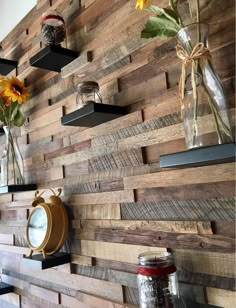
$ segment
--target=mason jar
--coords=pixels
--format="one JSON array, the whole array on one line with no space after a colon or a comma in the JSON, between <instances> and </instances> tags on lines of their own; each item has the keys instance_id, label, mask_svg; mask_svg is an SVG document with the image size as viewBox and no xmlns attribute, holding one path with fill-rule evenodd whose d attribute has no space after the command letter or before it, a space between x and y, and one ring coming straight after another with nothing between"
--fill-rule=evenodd
<instances>
[{"instance_id":1,"label":"mason jar","mask_svg":"<svg viewBox=\"0 0 236 308\"><path fill-rule=\"evenodd\" d=\"M90 103L102 103L102 99L101 95L99 91L99 86L97 82L91 81L85 81L78 84L77 87L78 95L77 93L76 103L77 109L79 109Z\"/></svg>"},{"instance_id":2,"label":"mason jar","mask_svg":"<svg viewBox=\"0 0 236 308\"><path fill-rule=\"evenodd\" d=\"M174 307L175 299L179 297L178 280L177 281L176 269L173 258L171 254L167 252L163 253L158 253L148 252L139 255L139 264L137 274L138 272L138 277L139 299L141 308L169 308Z\"/></svg>"},{"instance_id":3,"label":"mason jar","mask_svg":"<svg viewBox=\"0 0 236 308\"><path fill-rule=\"evenodd\" d=\"M66 31L65 22L61 14L54 10L52 10L46 12L42 15L41 22L41 27L42 39L44 46L51 45L58 45L64 47L66 47Z\"/></svg>"}]
</instances>

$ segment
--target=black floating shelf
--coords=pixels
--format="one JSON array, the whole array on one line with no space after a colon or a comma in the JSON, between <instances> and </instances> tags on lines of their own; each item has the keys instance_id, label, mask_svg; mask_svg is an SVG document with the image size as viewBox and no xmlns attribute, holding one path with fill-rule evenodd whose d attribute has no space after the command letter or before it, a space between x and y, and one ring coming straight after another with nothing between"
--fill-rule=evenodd
<instances>
[{"instance_id":1,"label":"black floating shelf","mask_svg":"<svg viewBox=\"0 0 236 308\"><path fill-rule=\"evenodd\" d=\"M17 61L9 60L1 58L0 59L0 74L5 75L6 75L11 72L11 71L17 67Z\"/></svg>"},{"instance_id":2,"label":"black floating shelf","mask_svg":"<svg viewBox=\"0 0 236 308\"><path fill-rule=\"evenodd\" d=\"M21 185L12 185L4 186L0 186L0 194L10 193L17 192L30 191L35 190L37 189L37 185L35 184L21 184L23 185L19 184Z\"/></svg>"},{"instance_id":3,"label":"black floating shelf","mask_svg":"<svg viewBox=\"0 0 236 308\"><path fill-rule=\"evenodd\" d=\"M126 114L126 109L127 108L113 105L111 105L95 103L89 103L89 104L80 109L76 110L73 112L62 117L61 120L62 125L74 126L87 127L92 127L100 124L117 118L122 116Z\"/></svg>"},{"instance_id":4,"label":"black floating shelf","mask_svg":"<svg viewBox=\"0 0 236 308\"><path fill-rule=\"evenodd\" d=\"M198 166L208 164L212 164L224 162L230 162L235 160L235 143L230 143L228 144L224 144L211 146L207 147L203 147L186 151L169 154L160 156L160 167L165 168L171 167L175 167L194 166L194 165Z\"/></svg>"},{"instance_id":5,"label":"black floating shelf","mask_svg":"<svg viewBox=\"0 0 236 308\"><path fill-rule=\"evenodd\" d=\"M14 287L11 285L7 284L3 282L0 282L0 295L1 295L13 292L14 291Z\"/></svg>"},{"instance_id":6,"label":"black floating shelf","mask_svg":"<svg viewBox=\"0 0 236 308\"><path fill-rule=\"evenodd\" d=\"M50 268L68 263L72 262L71 261L71 255L68 253L63 252L59 252L55 254L50 256L46 256L46 259L44 259L42 254L38 254L34 255L31 257L24 257L23 260L24 265L36 269L44 270L45 269Z\"/></svg>"},{"instance_id":7,"label":"black floating shelf","mask_svg":"<svg viewBox=\"0 0 236 308\"><path fill-rule=\"evenodd\" d=\"M78 53L69 49L63 48L60 46L52 45L48 45L31 58L30 59L30 65L36 67L41 68L52 71L60 72L63 67L78 57Z\"/></svg>"}]
</instances>

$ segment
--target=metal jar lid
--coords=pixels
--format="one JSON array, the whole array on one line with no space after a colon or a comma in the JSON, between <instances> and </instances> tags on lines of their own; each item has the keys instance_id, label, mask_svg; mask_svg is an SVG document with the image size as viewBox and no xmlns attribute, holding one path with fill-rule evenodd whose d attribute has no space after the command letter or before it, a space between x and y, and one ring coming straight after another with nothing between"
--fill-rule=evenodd
<instances>
[{"instance_id":1,"label":"metal jar lid","mask_svg":"<svg viewBox=\"0 0 236 308\"><path fill-rule=\"evenodd\" d=\"M80 91L84 89L93 88L91 89L99 90L99 86L97 82L91 81L82 81L84 82L80 82L77 86L77 90Z\"/></svg>"},{"instance_id":2,"label":"metal jar lid","mask_svg":"<svg viewBox=\"0 0 236 308\"><path fill-rule=\"evenodd\" d=\"M139 264L143 266L151 266L149 267L155 266L153 267L159 266L157 267L167 266L173 264L174 262L173 258L171 254L167 252L159 253L160 252L155 253L151 252L147 252L139 255L138 260L139 258Z\"/></svg>"}]
</instances>

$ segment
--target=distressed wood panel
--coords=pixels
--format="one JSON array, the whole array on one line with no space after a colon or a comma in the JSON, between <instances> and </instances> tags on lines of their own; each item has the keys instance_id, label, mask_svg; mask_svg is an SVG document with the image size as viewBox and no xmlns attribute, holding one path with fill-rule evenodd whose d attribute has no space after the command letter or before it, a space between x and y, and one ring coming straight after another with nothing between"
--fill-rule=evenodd
<instances>
[{"instance_id":1,"label":"distressed wood panel","mask_svg":"<svg viewBox=\"0 0 236 308\"><path fill-rule=\"evenodd\" d=\"M137 263L137 256L144 251L142 250L144 249L148 252L153 252L152 251L156 252L158 251L162 252L167 250L164 248L160 248L144 247L136 245L130 245L114 243L98 242L82 240L81 243L81 253L82 255L94 257L99 258L124 262Z\"/></svg>"},{"instance_id":2,"label":"distressed wood panel","mask_svg":"<svg viewBox=\"0 0 236 308\"><path fill-rule=\"evenodd\" d=\"M72 252L72 263L42 272L30 270L21 264L22 255L29 252L24 236L27 215L32 209L30 204L35 192L28 192L0 195L0 267L5 281L13 284L21 305L26 308L87 307L138 307L136 276L137 255L145 251L164 250L172 246L178 268L178 278L188 295L202 303L208 302L218 306L231 305L231 295L218 297L219 290L235 291L235 254L226 252L235 237L233 224L235 220L235 170L233 164L228 164L162 171L159 166L159 155L185 150L184 133L178 96L178 86L181 64L176 55L174 38L166 40L140 38L140 32L150 13L146 10L135 10L135 0L80 0L38 0L37 4L31 11L1 43L0 57L18 60L18 69L11 72L11 76L18 75L28 85L31 97L24 105L27 122L16 134L24 158L26 181L37 183L40 191L46 188L63 188L63 199L69 214L70 233L63 250ZM210 24L209 39L213 64L223 81L232 116L235 124L235 49L235 1L201 0L201 20ZM66 21L67 31L67 47L79 52L80 56L58 73L30 67L28 60L41 49L40 18L49 8L60 12ZM104 103L126 106L127 115L94 127L62 127L60 117L76 109L77 83L85 80L98 80ZM178 5L185 24L190 24L190 17L196 18L194 0L181 0ZM213 134L214 128L208 115L202 119L206 134L205 138L211 145L215 142ZM17 307L9 301L1 300L0 307ZM3 135L0 139L0 154L4 149L5 139ZM168 0L159 0L158 4L162 7L168 6ZM159 241L164 248L150 247L150 243L156 247ZM128 241L129 244L117 243L113 241ZM88 52L92 53L92 61L88 57ZM219 252L208 251L216 248ZM205 300L204 293L210 295Z\"/></svg>"}]
</instances>

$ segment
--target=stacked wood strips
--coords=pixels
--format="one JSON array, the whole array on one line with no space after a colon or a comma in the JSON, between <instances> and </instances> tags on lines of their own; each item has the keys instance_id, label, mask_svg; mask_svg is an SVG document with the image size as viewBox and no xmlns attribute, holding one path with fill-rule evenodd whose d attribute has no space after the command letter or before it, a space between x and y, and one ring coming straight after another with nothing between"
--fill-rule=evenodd
<instances>
[{"instance_id":1,"label":"stacked wood strips","mask_svg":"<svg viewBox=\"0 0 236 308\"><path fill-rule=\"evenodd\" d=\"M181 67L175 51L175 40L140 39L140 32L149 14L135 10L135 0L38 0L37 5L2 42L1 57L19 61L18 69L10 73L25 81L32 94L25 107L28 122L19 130L18 139L24 159L26 183L38 183L40 191L46 188L63 188L63 200L70 218L70 233L64 249L72 253L72 263L43 271L33 270L21 265L22 255L29 253L25 238L25 226L34 192L29 192L0 195L0 267L3 281L15 285L14 293L0 297L0 307L73 307L120 308L138 306L136 268L138 255L146 251L165 251L170 248L175 257L182 294L197 302L232 308L235 297L235 244L234 237L235 201L235 168L233 163L227 163L183 169L162 170L159 165L159 155L185 150L184 135L178 98L178 83ZM230 104L231 112L234 118L234 50L235 40L234 23L235 15L234 0L201 0L201 20L210 24L209 37L213 63L223 81ZM62 69L61 74L31 67L28 60L41 49L40 18L42 13L50 9L57 9L67 21L68 47L80 52L81 56ZM60 117L75 110L76 84L84 80L94 80L99 82L104 103L127 107L128 115L92 128L80 127L62 127ZM186 24L196 15L193 0L182 0L179 5ZM214 129L205 116L204 121L209 140ZM167 6L168 0L159 0L159 6ZM4 146L4 135L0 139L0 152ZM88 61L88 57L92 52L93 62Z\"/></svg>"}]
</instances>

